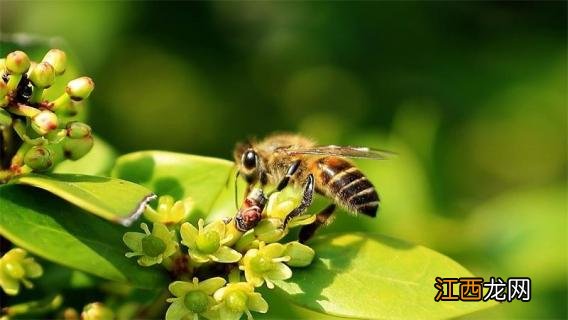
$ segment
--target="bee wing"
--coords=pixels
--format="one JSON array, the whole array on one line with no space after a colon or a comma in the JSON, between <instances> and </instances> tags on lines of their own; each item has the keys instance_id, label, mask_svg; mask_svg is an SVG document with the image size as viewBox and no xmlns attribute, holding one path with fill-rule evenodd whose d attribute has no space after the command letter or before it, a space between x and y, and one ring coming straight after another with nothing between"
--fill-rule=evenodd
<instances>
[{"instance_id":1,"label":"bee wing","mask_svg":"<svg viewBox=\"0 0 568 320\"><path fill-rule=\"evenodd\" d=\"M327 146L319 146L311 148L303 149L289 149L284 151L291 155L309 154L314 155L327 155L343 157L354 158L362 158L378 160L389 159L396 155L395 153L383 150L373 149L366 147L338 146L334 145Z\"/></svg>"}]
</instances>

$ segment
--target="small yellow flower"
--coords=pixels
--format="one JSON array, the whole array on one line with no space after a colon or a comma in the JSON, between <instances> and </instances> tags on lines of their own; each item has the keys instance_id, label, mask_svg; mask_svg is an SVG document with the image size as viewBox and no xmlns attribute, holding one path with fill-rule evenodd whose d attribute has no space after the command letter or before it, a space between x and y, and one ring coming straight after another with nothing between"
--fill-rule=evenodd
<instances>
[{"instance_id":1,"label":"small yellow flower","mask_svg":"<svg viewBox=\"0 0 568 320\"><path fill-rule=\"evenodd\" d=\"M172 224L176 224L182 221L191 210L193 206L193 202L190 198L183 201L174 201L173 197L167 195L165 196L161 196L158 200L158 205L156 209L154 209L147 205L144 214L145 218L153 222L157 222L162 223L168 225Z\"/></svg>"},{"instance_id":2,"label":"small yellow flower","mask_svg":"<svg viewBox=\"0 0 568 320\"><path fill-rule=\"evenodd\" d=\"M145 233L133 232L127 232L123 237L124 242L132 251L125 254L128 258L136 256L141 256L138 259L138 264L142 266L150 266L161 263L163 259L169 257L175 253L179 245L176 236L175 231L169 231L165 225L160 223L154 223L152 232L150 232L148 226L142 222L141 227Z\"/></svg>"},{"instance_id":3,"label":"small yellow flower","mask_svg":"<svg viewBox=\"0 0 568 320\"><path fill-rule=\"evenodd\" d=\"M211 278L200 282L194 277L192 282L176 281L169 285L169 291L176 297L166 300L171 303L166 313L166 320L198 319L200 314L209 319L217 319L217 311L212 311L211 308L216 305L216 301L212 297L215 291L224 286L226 282L223 278L217 277Z\"/></svg>"},{"instance_id":4,"label":"small yellow flower","mask_svg":"<svg viewBox=\"0 0 568 320\"><path fill-rule=\"evenodd\" d=\"M27 251L20 248L14 248L9 251L0 258L0 285L6 294L11 295L15 295L19 293L20 287L20 282L28 289L33 287L33 284L27 278L39 278L43 273L43 268L31 257L26 257Z\"/></svg>"},{"instance_id":5,"label":"small yellow flower","mask_svg":"<svg viewBox=\"0 0 568 320\"><path fill-rule=\"evenodd\" d=\"M213 261L221 263L233 263L239 261L242 256L240 253L228 247L227 244L231 241L233 236L227 233L225 223L219 220L213 222L205 226L202 218L198 222L198 229L189 223L182 224L180 231L182 239L182 243L189 248L189 255L195 262L202 263Z\"/></svg>"},{"instance_id":6,"label":"small yellow flower","mask_svg":"<svg viewBox=\"0 0 568 320\"><path fill-rule=\"evenodd\" d=\"M249 249L241 261L239 268L244 271L246 280L254 286L259 288L265 281L269 289L274 288L273 280L282 280L289 279L292 275L291 269L283 263L289 261L290 257L284 255L286 248L283 244L275 243L265 245L264 242L259 242L259 249Z\"/></svg>"},{"instance_id":7,"label":"small yellow flower","mask_svg":"<svg viewBox=\"0 0 568 320\"><path fill-rule=\"evenodd\" d=\"M254 288L249 282L240 282L236 283L230 283L215 292L214 297L219 303L214 309L218 311L220 319L227 320L239 320L245 312L249 320L253 319L251 311L262 313L266 313L268 310L268 304L262 297L260 293L254 292Z\"/></svg>"}]
</instances>

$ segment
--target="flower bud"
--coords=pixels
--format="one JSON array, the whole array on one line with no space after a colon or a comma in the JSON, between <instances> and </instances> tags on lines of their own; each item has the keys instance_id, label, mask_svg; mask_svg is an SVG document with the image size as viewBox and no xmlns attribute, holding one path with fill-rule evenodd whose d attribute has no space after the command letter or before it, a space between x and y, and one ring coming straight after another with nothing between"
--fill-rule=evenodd
<instances>
[{"instance_id":1,"label":"flower bud","mask_svg":"<svg viewBox=\"0 0 568 320\"><path fill-rule=\"evenodd\" d=\"M315 253L313 249L297 241L294 241L286 244L286 248L283 255L291 257L287 263L289 266L296 267L304 267L310 265L313 260Z\"/></svg>"},{"instance_id":2,"label":"flower bud","mask_svg":"<svg viewBox=\"0 0 568 320\"><path fill-rule=\"evenodd\" d=\"M67 133L67 137L71 138L72 139L79 139L83 138L88 137L91 135L91 130L90 126L82 122L76 121L71 121L73 122L69 122L66 126Z\"/></svg>"},{"instance_id":3,"label":"flower bud","mask_svg":"<svg viewBox=\"0 0 568 320\"><path fill-rule=\"evenodd\" d=\"M65 159L63 150L62 145L62 143L55 142L51 142L48 144L43 146L47 149L52 153L54 164L58 164L59 163Z\"/></svg>"},{"instance_id":4,"label":"flower bud","mask_svg":"<svg viewBox=\"0 0 568 320\"><path fill-rule=\"evenodd\" d=\"M114 315L113 311L100 302L95 302L89 304L85 306L81 315L81 320L110 320L114 319Z\"/></svg>"},{"instance_id":5,"label":"flower bud","mask_svg":"<svg viewBox=\"0 0 568 320\"><path fill-rule=\"evenodd\" d=\"M60 75L64 73L66 69L67 63L67 58L65 52L61 50L57 49L51 49L47 53L42 60L42 62L47 62L52 65L55 71L56 75Z\"/></svg>"},{"instance_id":6,"label":"flower bud","mask_svg":"<svg viewBox=\"0 0 568 320\"><path fill-rule=\"evenodd\" d=\"M34 146L27 151L24 157L24 163L31 168L38 171L44 171L49 169L53 166L54 162L53 155L50 150L43 146Z\"/></svg>"},{"instance_id":7,"label":"flower bud","mask_svg":"<svg viewBox=\"0 0 568 320\"><path fill-rule=\"evenodd\" d=\"M0 58L0 76L4 74L5 69L5 65L6 59L4 58Z\"/></svg>"},{"instance_id":8,"label":"flower bud","mask_svg":"<svg viewBox=\"0 0 568 320\"><path fill-rule=\"evenodd\" d=\"M19 51L10 52L6 58L5 66L9 74L23 74L27 72L30 66L30 60L26 53Z\"/></svg>"},{"instance_id":9,"label":"flower bud","mask_svg":"<svg viewBox=\"0 0 568 320\"><path fill-rule=\"evenodd\" d=\"M56 319L67 320L79 320L79 312L76 310L70 307L68 308L66 308L58 313Z\"/></svg>"},{"instance_id":10,"label":"flower bud","mask_svg":"<svg viewBox=\"0 0 568 320\"><path fill-rule=\"evenodd\" d=\"M82 77L72 80L67 84L66 91L67 95L74 101L80 101L87 98L94 89L94 83L91 78L87 77Z\"/></svg>"},{"instance_id":11,"label":"flower bud","mask_svg":"<svg viewBox=\"0 0 568 320\"><path fill-rule=\"evenodd\" d=\"M73 160L77 160L81 158L89 152L92 148L94 144L94 140L91 136L87 136L87 137L76 139L65 138L62 143L63 151L65 158Z\"/></svg>"},{"instance_id":12,"label":"flower bud","mask_svg":"<svg viewBox=\"0 0 568 320\"><path fill-rule=\"evenodd\" d=\"M55 71L52 65L47 62L41 62L34 67L30 72L29 79L35 87L42 88L47 88L51 86L55 80Z\"/></svg>"},{"instance_id":13,"label":"flower bud","mask_svg":"<svg viewBox=\"0 0 568 320\"><path fill-rule=\"evenodd\" d=\"M58 119L55 113L47 110L43 110L33 117L32 120L31 125L34 130L35 131L42 136L54 130L58 127Z\"/></svg>"},{"instance_id":14,"label":"flower bud","mask_svg":"<svg viewBox=\"0 0 568 320\"><path fill-rule=\"evenodd\" d=\"M267 218L269 219L264 219L260 221L258 225L254 228L254 232L258 240L263 241L269 243L275 242L283 238L286 234L288 233L281 228L282 224L282 220L275 218Z\"/></svg>"},{"instance_id":15,"label":"flower bud","mask_svg":"<svg viewBox=\"0 0 568 320\"><path fill-rule=\"evenodd\" d=\"M63 311L60 317L63 319L61 320L79 320L79 313L73 308L69 307L64 310Z\"/></svg>"},{"instance_id":16,"label":"flower bud","mask_svg":"<svg viewBox=\"0 0 568 320\"><path fill-rule=\"evenodd\" d=\"M30 68L29 66L27 73L26 71L26 75L29 79L29 77L32 71L37 65L38 63L34 61L30 61Z\"/></svg>"}]
</instances>

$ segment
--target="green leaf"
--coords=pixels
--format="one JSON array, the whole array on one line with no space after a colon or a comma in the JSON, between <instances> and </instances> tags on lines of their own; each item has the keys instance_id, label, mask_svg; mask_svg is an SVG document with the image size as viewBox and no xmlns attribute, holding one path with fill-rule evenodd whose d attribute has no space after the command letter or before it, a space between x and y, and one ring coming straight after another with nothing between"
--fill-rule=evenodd
<instances>
[{"instance_id":1,"label":"green leaf","mask_svg":"<svg viewBox=\"0 0 568 320\"><path fill-rule=\"evenodd\" d=\"M16 177L10 183L29 185L46 190L92 213L110 221L116 222L128 226L137 219L144 209L147 202L156 197L152 192L144 187L138 185L127 181L105 177L92 176L72 174L48 174L44 175L36 174L29 174Z\"/></svg>"},{"instance_id":2,"label":"green leaf","mask_svg":"<svg viewBox=\"0 0 568 320\"><path fill-rule=\"evenodd\" d=\"M82 158L76 161L70 160L66 160L56 166L53 172L56 173L69 173L102 176L100 175L107 176L110 172L115 162L117 156L116 153L110 145L97 136L94 136L94 144L93 149Z\"/></svg>"},{"instance_id":3,"label":"green leaf","mask_svg":"<svg viewBox=\"0 0 568 320\"><path fill-rule=\"evenodd\" d=\"M313 310L337 316L370 319L447 318L456 317L495 305L490 302L466 302L446 301L434 302L437 291L434 287L436 277L448 278L471 277L471 273L453 260L432 250L380 235L350 233L323 236L315 239L309 244L316 252L316 258L310 267L304 268L295 268L293 277L287 281L275 281L276 285L289 294L289 298L295 303Z\"/></svg>"},{"instance_id":4,"label":"green leaf","mask_svg":"<svg viewBox=\"0 0 568 320\"><path fill-rule=\"evenodd\" d=\"M530 303L511 303L479 315L480 319L510 318L559 319L566 318L567 309L561 308L566 300L566 282L558 279L566 279L568 260L568 251L566 250L567 216L566 185L559 185L536 188L524 188L520 190L512 190L501 194L479 205L461 224L462 228L458 231L461 237L452 242L453 250L452 256L460 256L460 259L476 270L480 270L480 276L488 277L498 275L504 278L521 276L530 278L533 284Z\"/></svg>"},{"instance_id":5,"label":"green leaf","mask_svg":"<svg viewBox=\"0 0 568 320\"><path fill-rule=\"evenodd\" d=\"M190 220L193 221L208 215L215 201L223 190L230 189L229 180L233 167L233 162L221 159L168 152L156 151L143 151L125 155L118 158L116 165L112 172L112 176L140 184L152 190L159 195L169 195L179 200L191 197L195 204L195 209Z\"/></svg>"},{"instance_id":6,"label":"green leaf","mask_svg":"<svg viewBox=\"0 0 568 320\"><path fill-rule=\"evenodd\" d=\"M286 294L280 290L275 290L269 289L264 286L256 289L269 304L269 308L267 313L253 313L254 319L259 320L288 319L306 319L329 320L344 320L347 318L333 316L328 314L325 314L304 308L298 305L293 303L288 299Z\"/></svg>"},{"instance_id":7,"label":"green leaf","mask_svg":"<svg viewBox=\"0 0 568 320\"><path fill-rule=\"evenodd\" d=\"M127 281L138 287L147 288L154 288L166 285L167 280L164 274L153 268L143 268L137 265L134 259L127 259L124 255L127 250L122 243L122 236L127 229L119 225L113 224L92 215L78 207L72 206L50 193L40 190L31 190L28 186L14 185L3 185L0 189L0 234L15 244L39 256L57 263L114 281Z\"/></svg>"}]
</instances>

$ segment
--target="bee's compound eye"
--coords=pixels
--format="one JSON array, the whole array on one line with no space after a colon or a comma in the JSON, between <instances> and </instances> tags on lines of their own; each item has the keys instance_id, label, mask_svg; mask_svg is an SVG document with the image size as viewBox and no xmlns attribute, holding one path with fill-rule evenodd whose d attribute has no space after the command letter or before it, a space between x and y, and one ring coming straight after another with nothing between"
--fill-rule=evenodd
<instances>
[{"instance_id":1,"label":"bee's compound eye","mask_svg":"<svg viewBox=\"0 0 568 320\"><path fill-rule=\"evenodd\" d=\"M243 155L242 161L243 165L247 170L251 170L255 168L256 166L257 161L257 157L256 153L252 150L247 150Z\"/></svg>"}]
</instances>

